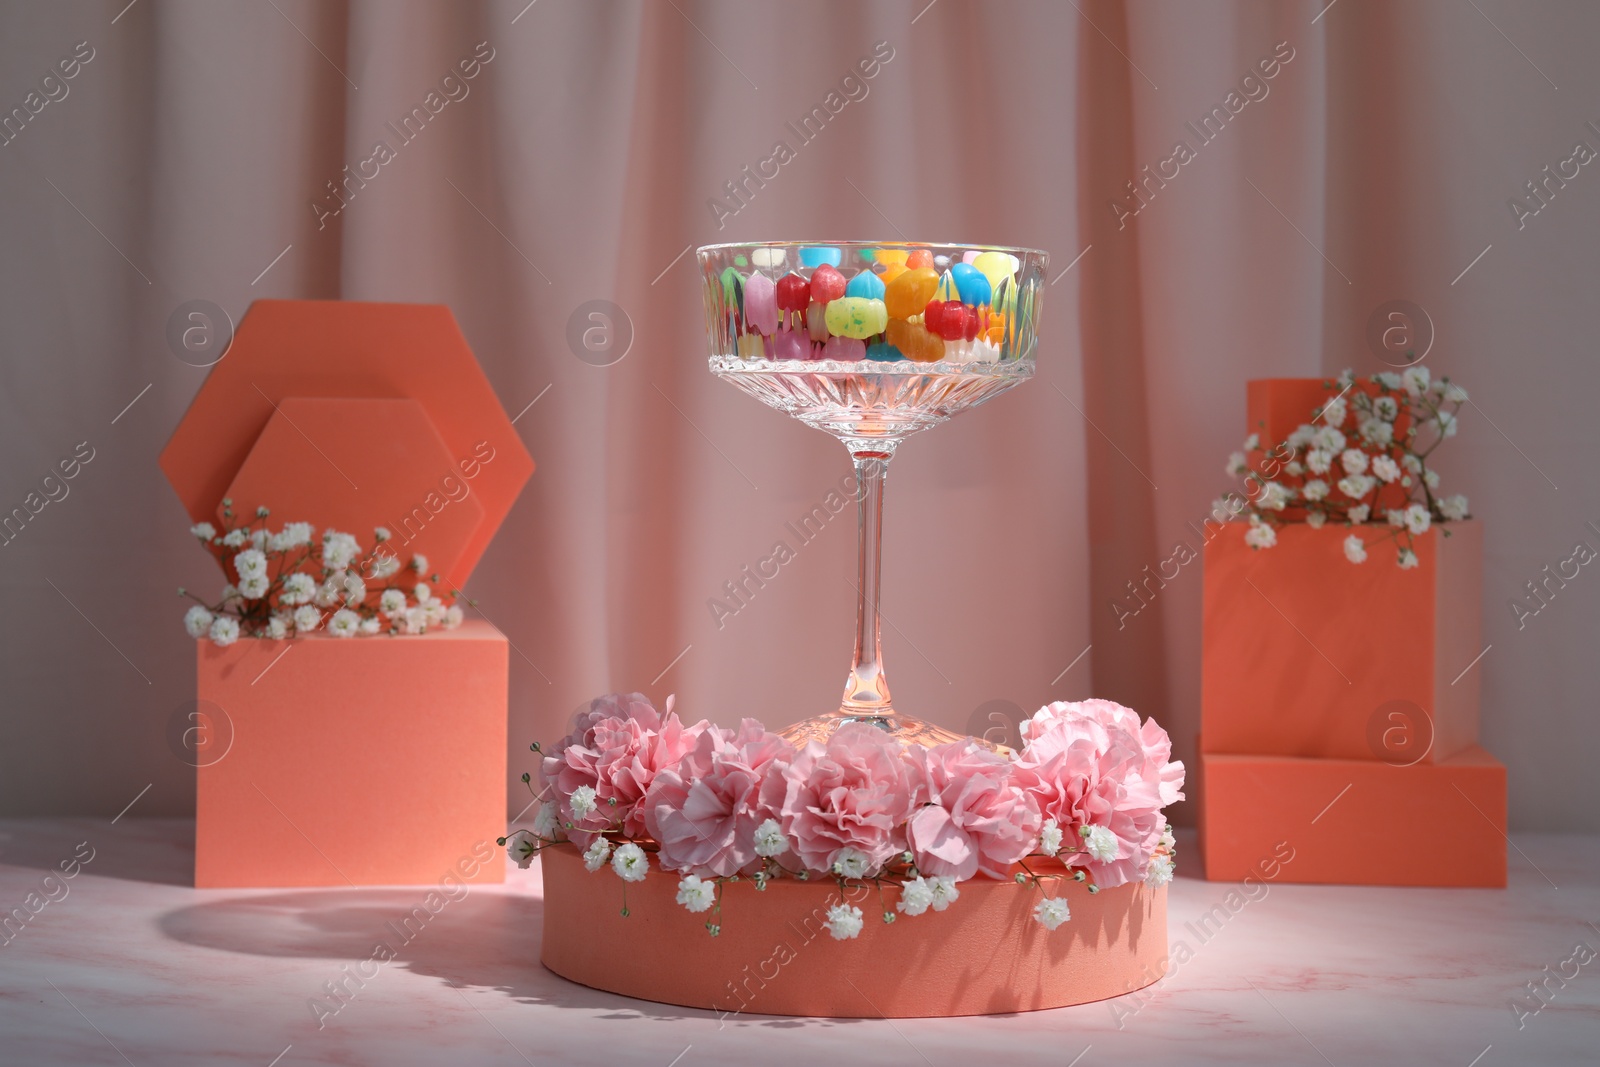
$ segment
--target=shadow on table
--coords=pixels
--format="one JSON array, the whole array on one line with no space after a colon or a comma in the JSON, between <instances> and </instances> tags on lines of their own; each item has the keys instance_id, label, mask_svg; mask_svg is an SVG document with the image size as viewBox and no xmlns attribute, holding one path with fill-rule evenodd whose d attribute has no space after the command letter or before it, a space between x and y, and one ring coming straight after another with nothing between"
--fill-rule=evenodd
<instances>
[{"instance_id":1,"label":"shadow on table","mask_svg":"<svg viewBox=\"0 0 1600 1067\"><path fill-rule=\"evenodd\" d=\"M327 982L345 982L359 999L360 982L382 982L381 971L394 967L441 980L453 988L493 989L520 1002L590 1011L610 1009L601 1019L698 1019L728 1027L760 1025L784 1028L848 1021L744 1017L632 999L578 985L545 970L539 962L543 901L533 896L474 890L452 902L428 886L408 889L328 889L273 892L211 901L167 912L157 922L164 935L174 941L240 955L327 960Z\"/></svg>"},{"instance_id":2,"label":"shadow on table","mask_svg":"<svg viewBox=\"0 0 1600 1067\"><path fill-rule=\"evenodd\" d=\"M89 862L79 864L82 876L179 886L192 886L194 869L194 828L193 819L125 818L116 823L101 818L0 819L0 866L33 869L45 872L59 872L62 862L91 855Z\"/></svg>"}]
</instances>

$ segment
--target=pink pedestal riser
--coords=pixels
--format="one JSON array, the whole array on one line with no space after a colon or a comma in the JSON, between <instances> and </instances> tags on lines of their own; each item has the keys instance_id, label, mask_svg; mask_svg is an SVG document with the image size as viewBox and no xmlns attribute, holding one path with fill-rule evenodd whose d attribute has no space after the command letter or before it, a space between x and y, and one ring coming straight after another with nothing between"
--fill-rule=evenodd
<instances>
[{"instance_id":1,"label":"pink pedestal riser","mask_svg":"<svg viewBox=\"0 0 1600 1067\"><path fill-rule=\"evenodd\" d=\"M1166 892L1135 884L1090 894L1080 883L1053 882L1049 893L1067 898L1073 918L1052 933L1035 922L1030 911L1041 895L1031 886L980 879L960 884L960 898L945 911L881 922L884 905L874 889L850 900L864 912L865 926L856 940L834 941L825 928L826 912L841 899L835 883L779 880L760 893L747 880L724 886L720 936L711 937L703 925L712 914L693 915L675 902L678 875L655 870L642 882L626 886L630 917L621 916L624 883L609 870L588 873L574 848L563 844L540 853L545 894L542 963L556 974L590 987L646 1000L729 1013L848 1018L900 1018L998 1014L1066 1006L1114 997L1150 985L1166 972ZM898 894L885 889L883 899L893 911Z\"/></svg>"},{"instance_id":2,"label":"pink pedestal riser","mask_svg":"<svg viewBox=\"0 0 1600 1067\"><path fill-rule=\"evenodd\" d=\"M231 728L212 722L198 750L195 880L196 887L257 887L436 884L447 875L475 883L501 882L504 874L494 839L504 824L507 738L507 641L491 625L474 619L456 629L417 636L338 639L320 633L288 641L242 640L224 649L203 641L198 646L198 698L220 708Z\"/></svg>"}]
</instances>

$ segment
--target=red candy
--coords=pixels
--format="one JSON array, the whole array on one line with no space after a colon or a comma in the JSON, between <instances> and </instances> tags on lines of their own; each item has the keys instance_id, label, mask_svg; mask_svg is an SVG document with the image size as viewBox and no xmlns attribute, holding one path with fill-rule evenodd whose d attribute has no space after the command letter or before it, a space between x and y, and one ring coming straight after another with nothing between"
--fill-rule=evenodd
<instances>
[{"instance_id":1,"label":"red candy","mask_svg":"<svg viewBox=\"0 0 1600 1067\"><path fill-rule=\"evenodd\" d=\"M924 323L928 329L946 341L952 341L975 338L977 327L977 314L975 308L969 308L957 301L940 302L936 300L930 302L924 313Z\"/></svg>"},{"instance_id":2,"label":"red candy","mask_svg":"<svg viewBox=\"0 0 1600 1067\"><path fill-rule=\"evenodd\" d=\"M918 249L910 252L905 263L908 269L930 268L934 265L932 253L925 249Z\"/></svg>"},{"instance_id":3,"label":"red candy","mask_svg":"<svg viewBox=\"0 0 1600 1067\"><path fill-rule=\"evenodd\" d=\"M776 284L776 304L782 311L804 312L811 300L810 293L811 285L806 279L795 273L789 273L779 279Z\"/></svg>"},{"instance_id":4,"label":"red candy","mask_svg":"<svg viewBox=\"0 0 1600 1067\"><path fill-rule=\"evenodd\" d=\"M936 299L929 301L924 310L924 325L929 332L936 334L940 333L944 310L944 303Z\"/></svg>"},{"instance_id":5,"label":"red candy","mask_svg":"<svg viewBox=\"0 0 1600 1067\"><path fill-rule=\"evenodd\" d=\"M810 280L810 302L824 304L844 297L847 287L847 282L841 273L828 264L823 264L815 269Z\"/></svg>"},{"instance_id":6,"label":"red candy","mask_svg":"<svg viewBox=\"0 0 1600 1067\"><path fill-rule=\"evenodd\" d=\"M975 307L964 307L964 324L962 336L965 340L971 341L976 338L979 328L979 309Z\"/></svg>"}]
</instances>

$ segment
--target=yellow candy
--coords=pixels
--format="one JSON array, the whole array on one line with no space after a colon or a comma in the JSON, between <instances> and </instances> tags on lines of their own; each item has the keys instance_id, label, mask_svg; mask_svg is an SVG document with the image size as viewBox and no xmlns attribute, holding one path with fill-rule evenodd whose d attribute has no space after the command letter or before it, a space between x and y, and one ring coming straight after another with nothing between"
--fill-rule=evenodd
<instances>
[{"instance_id":1,"label":"yellow candy","mask_svg":"<svg viewBox=\"0 0 1600 1067\"><path fill-rule=\"evenodd\" d=\"M886 286L896 278L907 272L906 266L902 264L889 264L883 271L879 273L879 278L884 282Z\"/></svg>"},{"instance_id":2,"label":"yellow candy","mask_svg":"<svg viewBox=\"0 0 1600 1067\"><path fill-rule=\"evenodd\" d=\"M991 251L979 254L972 262L972 266L985 276L992 288L997 289L1003 279L1011 278L1020 265L1020 260L1006 253Z\"/></svg>"},{"instance_id":3,"label":"yellow candy","mask_svg":"<svg viewBox=\"0 0 1600 1067\"><path fill-rule=\"evenodd\" d=\"M877 249L873 255L874 260L887 266L894 265L905 266L908 258L909 252L903 249Z\"/></svg>"},{"instance_id":4,"label":"yellow candy","mask_svg":"<svg viewBox=\"0 0 1600 1067\"><path fill-rule=\"evenodd\" d=\"M864 339L883 332L888 321L884 301L876 299L848 296L827 303L825 315L825 323L830 334L858 339Z\"/></svg>"},{"instance_id":5,"label":"yellow candy","mask_svg":"<svg viewBox=\"0 0 1600 1067\"><path fill-rule=\"evenodd\" d=\"M955 281L948 271L938 277L936 289L936 295L939 300L945 302L960 301L960 293Z\"/></svg>"},{"instance_id":6,"label":"yellow candy","mask_svg":"<svg viewBox=\"0 0 1600 1067\"><path fill-rule=\"evenodd\" d=\"M892 279L885 278L886 288L884 299L889 316L896 319L909 319L913 316L922 314L939 284L939 274L931 268L912 268Z\"/></svg>"}]
</instances>

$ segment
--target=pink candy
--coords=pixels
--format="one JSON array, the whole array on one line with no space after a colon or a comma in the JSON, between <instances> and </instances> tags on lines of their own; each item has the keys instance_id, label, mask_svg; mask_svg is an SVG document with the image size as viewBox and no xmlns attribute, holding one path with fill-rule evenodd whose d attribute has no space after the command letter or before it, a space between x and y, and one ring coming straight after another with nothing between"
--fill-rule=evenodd
<instances>
[{"instance_id":1,"label":"pink candy","mask_svg":"<svg viewBox=\"0 0 1600 1067\"><path fill-rule=\"evenodd\" d=\"M791 330L783 330L773 337L776 360L797 360L809 358L811 354L811 345L802 333Z\"/></svg>"},{"instance_id":2,"label":"pink candy","mask_svg":"<svg viewBox=\"0 0 1600 1067\"><path fill-rule=\"evenodd\" d=\"M841 336L830 336L822 348L822 359L846 361L858 361L865 358L866 350L865 341Z\"/></svg>"},{"instance_id":3,"label":"pink candy","mask_svg":"<svg viewBox=\"0 0 1600 1067\"><path fill-rule=\"evenodd\" d=\"M752 274L745 283L744 294L744 306L746 318L751 327L764 335L774 334L778 324L778 310L775 285L771 279L758 272Z\"/></svg>"}]
</instances>

